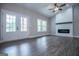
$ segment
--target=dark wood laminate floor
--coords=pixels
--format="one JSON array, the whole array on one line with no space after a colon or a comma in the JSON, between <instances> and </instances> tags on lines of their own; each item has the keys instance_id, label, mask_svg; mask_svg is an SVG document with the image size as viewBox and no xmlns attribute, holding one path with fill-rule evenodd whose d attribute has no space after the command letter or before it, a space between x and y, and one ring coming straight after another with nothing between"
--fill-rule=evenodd
<instances>
[{"instance_id":1,"label":"dark wood laminate floor","mask_svg":"<svg viewBox=\"0 0 79 59\"><path fill-rule=\"evenodd\" d=\"M4 53L6 53L10 56L72 56L79 55L79 50L78 52L79 48L78 49L79 45L79 39L77 38L62 37L52 36L45 36L43 37L38 38L34 39L36 38L32 39L26 39L18 41L3 43L4 44L0 44L0 51Z\"/></svg>"}]
</instances>

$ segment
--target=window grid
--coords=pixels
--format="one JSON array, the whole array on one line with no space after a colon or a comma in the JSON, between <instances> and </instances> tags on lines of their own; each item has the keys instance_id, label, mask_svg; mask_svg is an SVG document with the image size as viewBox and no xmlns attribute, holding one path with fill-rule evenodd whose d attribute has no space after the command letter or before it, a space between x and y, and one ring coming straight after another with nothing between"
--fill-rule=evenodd
<instances>
[{"instance_id":1,"label":"window grid","mask_svg":"<svg viewBox=\"0 0 79 59\"><path fill-rule=\"evenodd\" d=\"M21 31L27 31L27 18L23 17L21 17Z\"/></svg>"},{"instance_id":2,"label":"window grid","mask_svg":"<svg viewBox=\"0 0 79 59\"><path fill-rule=\"evenodd\" d=\"M42 23L41 25L41 20L39 20L41 19L37 20L37 24L38 32L41 32L42 28L41 29Z\"/></svg>"},{"instance_id":3,"label":"window grid","mask_svg":"<svg viewBox=\"0 0 79 59\"><path fill-rule=\"evenodd\" d=\"M42 21L42 31L47 31L47 22L46 21Z\"/></svg>"},{"instance_id":4,"label":"window grid","mask_svg":"<svg viewBox=\"0 0 79 59\"><path fill-rule=\"evenodd\" d=\"M40 32L46 32L47 30L47 21L42 20L38 19L37 22L37 31Z\"/></svg>"},{"instance_id":5,"label":"window grid","mask_svg":"<svg viewBox=\"0 0 79 59\"><path fill-rule=\"evenodd\" d=\"M16 30L16 17L12 15L6 14L6 32L15 32Z\"/></svg>"}]
</instances>

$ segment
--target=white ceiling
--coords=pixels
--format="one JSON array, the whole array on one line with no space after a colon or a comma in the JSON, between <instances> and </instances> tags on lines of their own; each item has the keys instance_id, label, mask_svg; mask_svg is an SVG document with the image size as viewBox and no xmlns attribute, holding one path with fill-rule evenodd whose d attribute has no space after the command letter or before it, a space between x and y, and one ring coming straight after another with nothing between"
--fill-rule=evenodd
<instances>
[{"instance_id":1,"label":"white ceiling","mask_svg":"<svg viewBox=\"0 0 79 59\"><path fill-rule=\"evenodd\" d=\"M51 17L55 15L57 13L51 12L52 11L48 10L48 7L50 3L20 3L22 4L18 4L29 9L33 11L38 13L47 17ZM66 9L74 4L66 4L68 5L63 8Z\"/></svg>"}]
</instances>

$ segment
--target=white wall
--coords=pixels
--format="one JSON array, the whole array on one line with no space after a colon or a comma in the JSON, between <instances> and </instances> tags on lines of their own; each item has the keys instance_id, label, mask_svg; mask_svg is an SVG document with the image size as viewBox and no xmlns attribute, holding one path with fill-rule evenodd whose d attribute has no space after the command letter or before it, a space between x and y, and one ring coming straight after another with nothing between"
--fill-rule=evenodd
<instances>
[{"instance_id":1,"label":"white wall","mask_svg":"<svg viewBox=\"0 0 79 59\"><path fill-rule=\"evenodd\" d=\"M2 8L2 10L10 11L15 13L18 14L25 15L29 17L28 23L29 25L28 26L29 30L28 28L28 33L24 33L27 34L24 38L24 34L23 36L22 33L18 33L17 35L21 35L17 38L14 38L12 39L12 35L10 36L8 34L4 35L3 36L3 41L4 39L7 40L12 40L10 39L14 40L15 39L20 39L30 37L38 36L50 34L50 29L51 31L50 26L50 20L46 17L32 11L28 9L18 5L14 4L3 4L1 8ZM45 20L48 22L47 32L42 32L38 33L37 30L37 23L36 23L38 18ZM2 33L4 34L4 32ZM11 39L9 38L11 37Z\"/></svg>"},{"instance_id":2,"label":"white wall","mask_svg":"<svg viewBox=\"0 0 79 59\"><path fill-rule=\"evenodd\" d=\"M1 15L0 18L0 41L2 39L1 36ZM0 16L1 14L1 7L0 9Z\"/></svg>"},{"instance_id":3,"label":"white wall","mask_svg":"<svg viewBox=\"0 0 79 59\"><path fill-rule=\"evenodd\" d=\"M56 23L68 22L72 22L72 7L68 9L64 11L63 11L60 13L56 15Z\"/></svg>"},{"instance_id":4,"label":"white wall","mask_svg":"<svg viewBox=\"0 0 79 59\"><path fill-rule=\"evenodd\" d=\"M74 21L73 26L73 30L74 34L73 32L74 37L78 37L79 39L79 4L78 4L74 6L73 7L73 18L74 16L73 20L74 18L73 23Z\"/></svg>"},{"instance_id":5,"label":"white wall","mask_svg":"<svg viewBox=\"0 0 79 59\"><path fill-rule=\"evenodd\" d=\"M54 15L51 19L51 35L56 35L56 17Z\"/></svg>"}]
</instances>

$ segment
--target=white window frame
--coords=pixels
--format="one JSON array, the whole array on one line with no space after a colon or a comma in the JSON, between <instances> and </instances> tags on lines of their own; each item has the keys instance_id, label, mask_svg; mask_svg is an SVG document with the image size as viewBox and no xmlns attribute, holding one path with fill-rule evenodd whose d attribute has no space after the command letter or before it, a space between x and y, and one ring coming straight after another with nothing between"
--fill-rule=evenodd
<instances>
[{"instance_id":1,"label":"white window frame","mask_svg":"<svg viewBox=\"0 0 79 59\"><path fill-rule=\"evenodd\" d=\"M27 32L28 28L27 27L28 23L27 25L28 21L27 23L28 19L29 18L22 16L20 17L21 23L21 30L20 28L21 32Z\"/></svg>"},{"instance_id":2,"label":"white window frame","mask_svg":"<svg viewBox=\"0 0 79 59\"><path fill-rule=\"evenodd\" d=\"M16 15L14 15L6 13L6 32L16 32Z\"/></svg>"},{"instance_id":3,"label":"white window frame","mask_svg":"<svg viewBox=\"0 0 79 59\"><path fill-rule=\"evenodd\" d=\"M47 32L47 21L43 20L42 23L42 32Z\"/></svg>"},{"instance_id":4,"label":"white window frame","mask_svg":"<svg viewBox=\"0 0 79 59\"><path fill-rule=\"evenodd\" d=\"M37 32L47 32L47 21L46 20L37 19ZM46 22L46 25L43 24L44 22ZM40 24L38 24L40 20ZM38 28L40 27L40 30ZM38 26L40 26L38 27ZM44 30L44 29L46 29ZM45 27L45 28L44 28Z\"/></svg>"}]
</instances>

